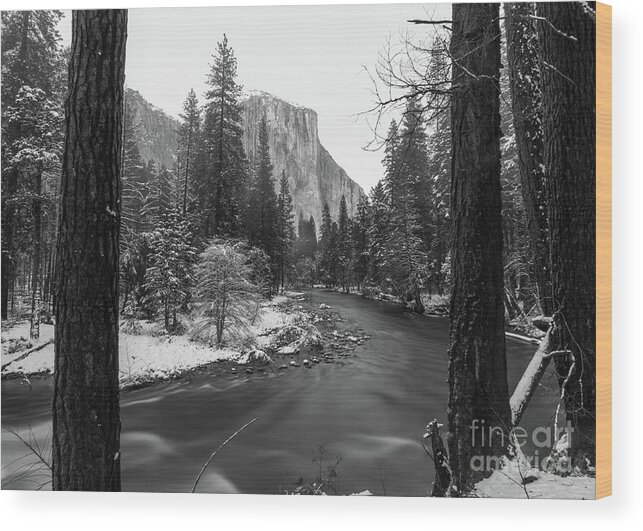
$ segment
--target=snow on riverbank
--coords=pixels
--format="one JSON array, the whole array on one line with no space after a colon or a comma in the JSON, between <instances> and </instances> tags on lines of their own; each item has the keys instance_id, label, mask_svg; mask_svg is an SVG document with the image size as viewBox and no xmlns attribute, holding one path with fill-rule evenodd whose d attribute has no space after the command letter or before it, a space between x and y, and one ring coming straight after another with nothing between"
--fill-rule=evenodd
<instances>
[{"instance_id":1,"label":"snow on riverbank","mask_svg":"<svg viewBox=\"0 0 643 531\"><path fill-rule=\"evenodd\" d=\"M562 476L539 470L534 469L524 465L520 466L516 458L510 461L506 461L502 469L494 471L491 476L477 483L474 491L476 496L487 498L519 498L542 499L595 499L596 479L588 476Z\"/></svg>"},{"instance_id":2,"label":"snow on riverbank","mask_svg":"<svg viewBox=\"0 0 643 531\"><path fill-rule=\"evenodd\" d=\"M140 321L141 326L125 331L121 330L119 337L119 362L121 387L131 387L159 380L173 379L187 372L212 363L225 361L236 362L243 362L241 348L228 348L218 349L189 340L186 336L173 336L161 334L158 325ZM54 364L53 325L41 324L40 340L36 341L29 341L29 322L21 322L9 328L2 328L2 378L52 373ZM287 313L277 305L287 302L288 298L284 297L276 301L271 301L263 306L260 317L250 331L251 339L264 339L273 330L290 324L299 317L297 313ZM20 359L27 351L48 342L45 347Z\"/></svg>"}]
</instances>

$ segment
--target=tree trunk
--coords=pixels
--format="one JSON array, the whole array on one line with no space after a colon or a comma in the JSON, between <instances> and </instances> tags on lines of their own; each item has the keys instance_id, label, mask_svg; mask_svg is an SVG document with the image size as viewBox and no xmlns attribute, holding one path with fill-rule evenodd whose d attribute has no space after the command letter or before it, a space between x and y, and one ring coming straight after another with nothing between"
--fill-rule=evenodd
<instances>
[{"instance_id":1,"label":"tree trunk","mask_svg":"<svg viewBox=\"0 0 643 531\"><path fill-rule=\"evenodd\" d=\"M453 92L451 100L452 154L451 206L453 225L452 284L448 381L450 389L448 409L449 447L455 492L462 493L477 479L471 459L485 459L485 471L494 466L496 460L485 458L505 453L506 435L511 423L506 369L504 322L500 166L500 141L499 86L500 53L499 4L454 4L451 49L453 60Z\"/></svg>"},{"instance_id":2,"label":"tree trunk","mask_svg":"<svg viewBox=\"0 0 643 531\"><path fill-rule=\"evenodd\" d=\"M422 314L425 312L425 308L421 298L421 290L419 289L415 289L414 294L414 311L418 313Z\"/></svg>"},{"instance_id":3,"label":"tree trunk","mask_svg":"<svg viewBox=\"0 0 643 531\"><path fill-rule=\"evenodd\" d=\"M570 356L556 356L555 363L560 385L565 387L564 408L574 430L571 439L571 454L573 458L587 457L594 463L595 456L596 296L595 292L596 222L595 178L596 174L595 95L595 17L590 12L594 4L558 3L539 3L539 15L547 21L539 24L544 68L542 72L544 151L544 163L549 202L549 237L551 244L552 277L555 306L554 318L555 330L552 340L553 350L570 350Z\"/></svg>"},{"instance_id":4,"label":"tree trunk","mask_svg":"<svg viewBox=\"0 0 643 531\"><path fill-rule=\"evenodd\" d=\"M518 155L522 197L525 208L531 253L531 269L538 292L538 301L542 314L548 316L552 314L553 300L551 284L546 197L543 163L542 110L542 94L540 86L540 51L537 32L533 19L534 5L530 3L505 3L507 56L512 103L512 112Z\"/></svg>"},{"instance_id":5,"label":"tree trunk","mask_svg":"<svg viewBox=\"0 0 643 531\"><path fill-rule=\"evenodd\" d=\"M121 487L118 352L118 276L122 126L127 10L83 10L73 12L73 31L69 78L69 91L66 104L66 136L63 157L60 222L57 243L55 310L55 357L53 415L53 489L59 490L119 491Z\"/></svg>"},{"instance_id":6,"label":"tree trunk","mask_svg":"<svg viewBox=\"0 0 643 531\"><path fill-rule=\"evenodd\" d=\"M15 270L16 266L15 261L13 243L14 230L15 206L10 204L3 205L2 233L2 257L1 290L1 318L7 320L10 294L10 288L14 282ZM15 168L8 171L6 194L7 198L14 196L17 191L18 176Z\"/></svg>"},{"instance_id":7,"label":"tree trunk","mask_svg":"<svg viewBox=\"0 0 643 531\"><path fill-rule=\"evenodd\" d=\"M33 233L34 240L33 249L32 272L31 299L31 310L30 339L39 339L40 324L41 288L40 267L41 263L42 217L42 202L41 198L42 178L42 171L38 170L35 180L34 198L32 207L33 221Z\"/></svg>"}]
</instances>

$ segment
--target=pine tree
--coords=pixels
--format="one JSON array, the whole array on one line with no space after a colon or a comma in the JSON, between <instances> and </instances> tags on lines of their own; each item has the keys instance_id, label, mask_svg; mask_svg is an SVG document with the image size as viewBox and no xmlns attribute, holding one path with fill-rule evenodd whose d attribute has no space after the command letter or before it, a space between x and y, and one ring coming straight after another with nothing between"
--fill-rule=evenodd
<instances>
[{"instance_id":1,"label":"pine tree","mask_svg":"<svg viewBox=\"0 0 643 531\"><path fill-rule=\"evenodd\" d=\"M370 207L368 197L362 196L358 202L356 215L353 221L352 231L353 241L353 270L354 278L357 284L358 291L366 280L369 270L369 236L371 220L370 217Z\"/></svg>"},{"instance_id":2,"label":"pine tree","mask_svg":"<svg viewBox=\"0 0 643 531\"><path fill-rule=\"evenodd\" d=\"M457 493L464 493L472 484L474 472L471 459L477 455L488 464L487 456L499 456L507 451L507 432L511 424L506 366L503 295L502 231L500 172L500 47L499 4L452 4L453 29L450 50L453 59L453 94L451 100L452 146L452 203L453 221L452 288L450 308L449 381L448 426L449 457L452 474L452 486ZM478 426L483 426L487 436L483 442Z\"/></svg>"},{"instance_id":3,"label":"pine tree","mask_svg":"<svg viewBox=\"0 0 643 531\"><path fill-rule=\"evenodd\" d=\"M530 3L507 3L505 7L506 21L506 48L511 94L512 116L519 163L520 186L530 240L530 251L529 255L530 269L538 289L538 300L543 315L551 315L553 306L551 287L547 212L543 157L542 109L542 92L540 86L541 57L537 31L534 20L534 5Z\"/></svg>"},{"instance_id":4,"label":"pine tree","mask_svg":"<svg viewBox=\"0 0 643 531\"><path fill-rule=\"evenodd\" d=\"M270 157L268 128L265 116L260 121L258 154L256 164L256 174L250 194L248 218L248 240L252 246L260 248L269 256L274 277L274 284L278 285L279 281L277 277L278 269L278 243L277 239L278 221L278 202L273 175L273 168Z\"/></svg>"},{"instance_id":5,"label":"pine tree","mask_svg":"<svg viewBox=\"0 0 643 531\"><path fill-rule=\"evenodd\" d=\"M126 253L131 246L137 235L141 233L143 229L142 213L144 204L146 181L146 166L142 159L138 143L141 133L140 125L136 120L133 110L126 100L123 121L123 152L122 169L121 232L122 252Z\"/></svg>"},{"instance_id":6,"label":"pine tree","mask_svg":"<svg viewBox=\"0 0 643 531\"><path fill-rule=\"evenodd\" d=\"M237 70L237 60L225 34L222 41L218 43L216 55L206 82L210 88L206 93L205 114L202 134L205 152L204 158L205 172L198 186L197 196L203 225L202 230L204 239L208 239L212 236L240 236L242 215L241 209L244 189L247 185L247 162L242 143L243 136L242 109L239 101L242 87L236 82Z\"/></svg>"},{"instance_id":7,"label":"pine tree","mask_svg":"<svg viewBox=\"0 0 643 531\"><path fill-rule=\"evenodd\" d=\"M390 215L389 202L384 185L381 179L371 191L370 206L370 217L372 221L368 231L368 277L369 281L381 286L385 279L385 273L382 266L384 247L386 241L388 237L389 227L389 217Z\"/></svg>"},{"instance_id":8,"label":"pine tree","mask_svg":"<svg viewBox=\"0 0 643 531\"><path fill-rule=\"evenodd\" d=\"M586 462L595 463L596 435L596 109L595 59L596 43L596 19L589 6L578 3L538 3L538 16L543 18L539 26L543 62L551 67L542 69L544 162L549 208L549 239L551 247L552 280L555 304L554 311L553 349L570 351L569 355L554 357L557 375L565 396L564 402L565 412L574 429L570 451L574 465L585 466Z\"/></svg>"},{"instance_id":9,"label":"pine tree","mask_svg":"<svg viewBox=\"0 0 643 531\"><path fill-rule=\"evenodd\" d=\"M54 490L121 491L120 415L119 410L118 289L120 202L120 183L127 18L127 10L76 10L72 18L72 54L69 69L69 89L66 104L66 132L62 167L60 225L56 249L55 338L52 451L52 486Z\"/></svg>"},{"instance_id":10,"label":"pine tree","mask_svg":"<svg viewBox=\"0 0 643 531\"><path fill-rule=\"evenodd\" d=\"M343 194L340 201L337 235L337 257L338 255L337 269L339 276L339 280L343 288L346 292L350 292L352 261L352 246L351 221L348 215L346 200Z\"/></svg>"},{"instance_id":11,"label":"pine tree","mask_svg":"<svg viewBox=\"0 0 643 531\"><path fill-rule=\"evenodd\" d=\"M422 117L422 111L416 99L411 99L408 103L397 136L393 136L395 126L391 126L386 148L384 185L388 202L388 220L391 226L381 242L379 268L395 294L403 299L413 301L414 309L420 313L424 311L421 295L422 291L428 284L430 273L428 266L428 248L433 233L430 203L432 187L428 174L429 161L424 121Z\"/></svg>"},{"instance_id":12,"label":"pine tree","mask_svg":"<svg viewBox=\"0 0 643 531\"><path fill-rule=\"evenodd\" d=\"M400 144L400 139L397 121L392 120L390 124L384 144L384 158L382 162L384 167L384 181L387 185L387 193L391 192L390 187L394 185L394 181L397 177L400 157L399 158L398 152Z\"/></svg>"},{"instance_id":13,"label":"pine tree","mask_svg":"<svg viewBox=\"0 0 643 531\"><path fill-rule=\"evenodd\" d=\"M179 133L179 167L180 171L179 180L179 195L182 205L182 212L184 217L186 216L188 204L190 184L194 179L195 165L200 139L201 113L196 95L193 89L191 88L183 105L183 112L180 116L183 121Z\"/></svg>"},{"instance_id":14,"label":"pine tree","mask_svg":"<svg viewBox=\"0 0 643 531\"><path fill-rule=\"evenodd\" d=\"M433 118L434 125L432 133L428 137L428 150L430 154L429 160L428 173L432 181L431 212L433 219L433 232L429 249L429 264L431 271L431 276L440 294L450 289L450 280L445 277L444 273L450 269L450 261L447 257L450 248L451 230L450 213L451 191L451 123L449 109L445 109Z\"/></svg>"},{"instance_id":15,"label":"pine tree","mask_svg":"<svg viewBox=\"0 0 643 531\"><path fill-rule=\"evenodd\" d=\"M338 256L336 242L336 228L331 217L329 206L325 203L322 209L322 221L319 245L318 250L318 264L320 271L320 277L327 287L334 285L336 280L335 274Z\"/></svg>"},{"instance_id":16,"label":"pine tree","mask_svg":"<svg viewBox=\"0 0 643 531\"><path fill-rule=\"evenodd\" d=\"M399 211L404 218L405 223L413 223L413 233L424 242L424 252L431 246L434 231L432 216L432 209L430 204L433 193L432 181L428 175L429 159L424 112L419 102L415 99L410 99L407 103L407 107L403 116L397 153L396 171L398 175L390 190L392 211Z\"/></svg>"},{"instance_id":17,"label":"pine tree","mask_svg":"<svg viewBox=\"0 0 643 531\"><path fill-rule=\"evenodd\" d=\"M292 265L293 250L295 239L294 218L291 194L285 172L282 172L280 183L280 189L278 197L277 228L277 251L279 279L282 291L285 286L285 280L286 272Z\"/></svg>"},{"instance_id":18,"label":"pine tree","mask_svg":"<svg viewBox=\"0 0 643 531\"><path fill-rule=\"evenodd\" d=\"M159 224L153 232L150 244L150 264L145 274L145 282L146 304L153 308L157 308L162 311L165 329L170 332L176 329L177 323L177 313L179 309L187 304L193 283L192 267L196 257L196 249L191 243L192 237L188 223L177 209L172 211L162 214Z\"/></svg>"},{"instance_id":19,"label":"pine tree","mask_svg":"<svg viewBox=\"0 0 643 531\"><path fill-rule=\"evenodd\" d=\"M314 257L318 247L317 231L314 217L311 215L309 219L307 230L307 255L312 258Z\"/></svg>"}]
</instances>

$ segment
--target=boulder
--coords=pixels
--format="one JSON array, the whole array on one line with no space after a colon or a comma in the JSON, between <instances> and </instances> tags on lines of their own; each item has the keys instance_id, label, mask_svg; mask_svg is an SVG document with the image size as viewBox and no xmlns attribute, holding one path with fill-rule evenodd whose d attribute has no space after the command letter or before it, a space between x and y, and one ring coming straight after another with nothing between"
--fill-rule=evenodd
<instances>
[{"instance_id":1,"label":"boulder","mask_svg":"<svg viewBox=\"0 0 643 531\"><path fill-rule=\"evenodd\" d=\"M290 346L285 346L280 348L277 350L277 354L284 355L293 355L297 354L299 350L296 347L288 345Z\"/></svg>"},{"instance_id":2,"label":"boulder","mask_svg":"<svg viewBox=\"0 0 643 531\"><path fill-rule=\"evenodd\" d=\"M272 362L272 359L262 350L258 349L254 349L240 356L236 362L243 365L254 364L261 366L266 365Z\"/></svg>"}]
</instances>

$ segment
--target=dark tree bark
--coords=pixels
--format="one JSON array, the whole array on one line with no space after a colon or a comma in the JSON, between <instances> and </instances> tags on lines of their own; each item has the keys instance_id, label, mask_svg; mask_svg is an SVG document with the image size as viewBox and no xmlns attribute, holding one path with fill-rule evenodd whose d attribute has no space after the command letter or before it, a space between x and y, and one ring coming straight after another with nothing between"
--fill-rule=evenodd
<instances>
[{"instance_id":1,"label":"dark tree bark","mask_svg":"<svg viewBox=\"0 0 643 531\"><path fill-rule=\"evenodd\" d=\"M526 213L531 252L531 269L538 292L538 301L542 315L551 316L553 309L553 298L551 284L546 199L543 159L542 112L542 94L540 84L540 53L537 30L534 22L535 8L533 3L512 3L504 3L508 63L513 119L518 155L521 184L521 192Z\"/></svg>"},{"instance_id":2,"label":"dark tree bark","mask_svg":"<svg viewBox=\"0 0 643 531\"><path fill-rule=\"evenodd\" d=\"M477 475L472 468L472 458L502 455L508 443L505 437L511 423L506 367L504 325L500 163L500 135L499 90L500 50L499 4L454 4L451 49L453 60L453 90L451 102L452 138L452 168L451 205L453 232L451 317L448 379L450 390L448 410L448 441L452 472L452 486L460 493L470 487ZM494 464L492 460L484 464L485 468Z\"/></svg>"},{"instance_id":3,"label":"dark tree bark","mask_svg":"<svg viewBox=\"0 0 643 531\"><path fill-rule=\"evenodd\" d=\"M73 32L69 79L69 91L66 103L66 134L63 159L60 221L57 242L55 307L55 359L53 411L53 489L61 490L120 491L120 437L118 367L118 272L123 101L127 10L87 10L73 12Z\"/></svg>"},{"instance_id":4,"label":"dark tree bark","mask_svg":"<svg viewBox=\"0 0 643 531\"><path fill-rule=\"evenodd\" d=\"M567 417L574 429L571 440L573 458L588 457L593 463L595 456L596 296L595 292L596 264L596 187L595 70L596 22L591 10L596 6L572 2L538 3L538 15L546 20L539 24L543 59L542 80L543 102L544 161L549 203L549 235L551 247L553 293L555 299L553 350L570 350L570 355L555 357L559 381L564 390L564 405Z\"/></svg>"}]
</instances>

